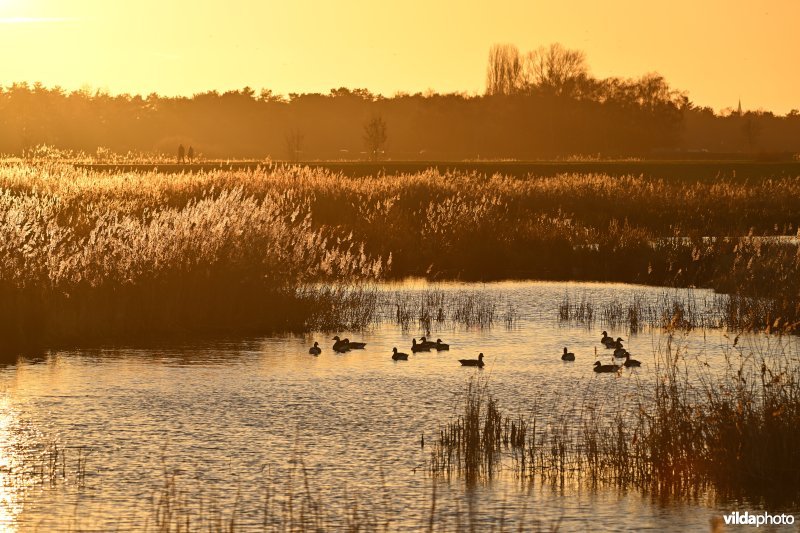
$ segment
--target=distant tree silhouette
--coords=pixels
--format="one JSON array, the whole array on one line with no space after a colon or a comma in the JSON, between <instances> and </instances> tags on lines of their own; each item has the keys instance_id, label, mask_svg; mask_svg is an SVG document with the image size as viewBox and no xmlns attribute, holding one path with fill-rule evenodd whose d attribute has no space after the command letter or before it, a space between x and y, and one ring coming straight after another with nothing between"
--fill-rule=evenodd
<instances>
[{"instance_id":1,"label":"distant tree silhouette","mask_svg":"<svg viewBox=\"0 0 800 533\"><path fill-rule=\"evenodd\" d=\"M512 45L493 46L487 73L487 93L483 95L420 93L383 97L362 89L333 88L329 93L277 95L266 89L257 92L249 88L224 92L210 91L185 97L114 95L86 88L71 92L23 82L0 88L0 153L21 155L42 144L95 156L99 146L115 154L142 153L176 156L176 146L186 140L202 146L204 158L262 158L272 153L291 158L315 159L355 158L365 148L370 159L379 158L387 141L374 144L368 139L380 141L391 123L392 158L416 160L491 158L558 158L581 154L646 157L655 152L800 152L800 112L778 117L768 112L716 113L710 108L694 107L686 94L672 88L662 76L652 73L636 79L591 77L582 55L555 45L539 50L537 68ZM287 132L303 132L301 143L287 141ZM381 117L373 126L352 117Z\"/></svg>"},{"instance_id":2,"label":"distant tree silhouette","mask_svg":"<svg viewBox=\"0 0 800 533\"><path fill-rule=\"evenodd\" d=\"M380 116L375 116L366 123L364 127L364 131L363 140L368 156L371 161L376 161L380 159L388 138L387 133L387 126L385 120Z\"/></svg>"},{"instance_id":3,"label":"distant tree silhouette","mask_svg":"<svg viewBox=\"0 0 800 533\"><path fill-rule=\"evenodd\" d=\"M588 71L585 55L582 51L567 49L557 42L546 47L542 47L525 55L524 63L524 80L527 87L534 87L557 95L572 94L575 90L579 80L585 79Z\"/></svg>"},{"instance_id":4,"label":"distant tree silhouette","mask_svg":"<svg viewBox=\"0 0 800 533\"><path fill-rule=\"evenodd\" d=\"M519 51L516 46L508 44L495 44L490 48L489 57L489 63L487 69L487 89L486 91L488 95L508 95L516 93L522 88L523 82L523 66Z\"/></svg>"}]
</instances>

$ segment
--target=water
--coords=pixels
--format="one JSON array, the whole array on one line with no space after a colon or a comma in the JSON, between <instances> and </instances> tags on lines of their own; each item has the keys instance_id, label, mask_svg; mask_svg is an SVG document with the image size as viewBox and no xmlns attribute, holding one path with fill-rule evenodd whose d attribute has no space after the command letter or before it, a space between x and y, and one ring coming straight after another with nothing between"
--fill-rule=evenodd
<instances>
[{"instance_id":1,"label":"water","mask_svg":"<svg viewBox=\"0 0 800 533\"><path fill-rule=\"evenodd\" d=\"M544 416L579 411L588 401L601 398L609 411L625 409L652 373L654 348L666 341L662 333L646 330L627 338L626 346L644 366L617 377L592 373L592 362L611 359L598 342L602 328L559 325L557 308L565 293L599 303L633 296L657 299L666 289L604 284L505 283L485 285L436 285L447 294L465 291L488 295L499 301L498 315L511 303L520 316L514 328L506 329L500 320L489 330L447 324L431 333L451 344L450 352L414 354L407 363L390 360L392 346L407 352L416 329L406 332L387 322L360 332L338 332L343 336L368 342L366 350L337 355L330 350L332 333L208 342L142 349L116 348L55 352L0 369L0 480L0 523L8 530L133 530L152 529L159 493L169 476L187 507L209 518L235 516L238 527L258 529L263 523L265 500L277 514L289 488L308 494L343 526L346 519L341 509L357 501L360 507L378 509L394 530L414 530L426 526L431 514L432 481L424 466L439 427L457 411L458 399L472 376L487 378L505 413ZM708 494L691 501L662 501L634 492L573 486L557 488L537 483L523 487L509 475L490 483L467 488L457 480L436 483L436 520L453 527L470 523L482 528L503 520L508 527L520 521L547 529L558 523L562 530L606 529L707 530L710 517L735 510L760 510L743 502L716 503ZM733 341L720 330L697 330L679 336L678 345L719 371ZM757 349L767 343L789 343L795 351L794 340L744 335L735 349ZM382 286L386 295L398 291L412 299L425 285ZM482 351L488 365L482 370L459 367L458 358L475 358ZM51 469L47 453L55 443L64 453ZM578 356L575 363L563 363L559 357L565 345ZM318 358L306 353L315 339L324 347ZM711 294L693 292L702 307ZM83 474L77 459L86 455Z\"/></svg>"}]
</instances>

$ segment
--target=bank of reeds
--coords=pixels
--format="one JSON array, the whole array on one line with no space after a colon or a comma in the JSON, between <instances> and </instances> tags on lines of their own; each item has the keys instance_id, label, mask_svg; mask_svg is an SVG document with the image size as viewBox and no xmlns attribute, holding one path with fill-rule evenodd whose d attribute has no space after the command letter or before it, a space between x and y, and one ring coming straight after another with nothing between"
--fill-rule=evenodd
<instances>
[{"instance_id":1,"label":"bank of reeds","mask_svg":"<svg viewBox=\"0 0 800 533\"><path fill-rule=\"evenodd\" d=\"M561 411L517 422L516 439L497 429L512 419L501 412L485 387L467 389L463 411L443 428L431 454L430 465L433 475L459 474L472 481L493 476L504 468L523 479L555 484L578 483L633 488L661 496L692 497L711 487L720 497L746 498L750 501L784 505L800 502L800 368L799 357L774 337L744 349L734 340L720 368L711 369L706 362L693 363L673 343L671 334L654 358L654 373L639 383L637 396L621 409L609 409L606 402L585 398L579 409L562 404ZM595 379L620 379L599 375Z\"/></svg>"},{"instance_id":2,"label":"bank of reeds","mask_svg":"<svg viewBox=\"0 0 800 533\"><path fill-rule=\"evenodd\" d=\"M626 330L630 333L638 333L646 327L671 331L696 329L724 329L734 332L745 332L760 331L780 333L795 333L800 327L800 323L793 319L796 310L788 304L788 300L732 294L712 294L699 301L693 290L689 289L685 291L664 291L654 299L645 297L644 293L632 292L627 300L613 299L595 304L584 293L579 297L566 292L558 308L558 317L560 321L591 328L598 324L604 328Z\"/></svg>"},{"instance_id":3,"label":"bank of reeds","mask_svg":"<svg viewBox=\"0 0 800 533\"><path fill-rule=\"evenodd\" d=\"M259 169L170 174L154 172L102 173L45 161L0 164L0 335L14 344L72 342L182 332L296 330L325 320L311 315L324 305L297 298L297 288L320 282L349 283L364 280L421 276L430 279L492 280L509 278L599 280L714 288L731 294L770 299L782 324L796 323L800 317L800 256L796 240L772 238L796 236L800 214L800 182L792 177L743 181L712 180L692 181L576 174L522 179L471 173L425 171L418 174L351 178L320 169L268 165ZM465 300L461 320L478 325L492 321L496 311ZM424 326L438 317L435 305L431 314L420 316Z\"/></svg>"}]
</instances>

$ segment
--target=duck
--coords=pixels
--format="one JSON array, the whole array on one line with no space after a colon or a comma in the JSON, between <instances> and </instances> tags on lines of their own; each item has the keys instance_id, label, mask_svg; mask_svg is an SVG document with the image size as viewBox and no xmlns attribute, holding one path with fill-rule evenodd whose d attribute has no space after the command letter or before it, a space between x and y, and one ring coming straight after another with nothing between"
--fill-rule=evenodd
<instances>
[{"instance_id":1,"label":"duck","mask_svg":"<svg viewBox=\"0 0 800 533\"><path fill-rule=\"evenodd\" d=\"M641 362L630 358L630 354L627 354L624 362L623 365L628 368L635 367L639 367L641 366Z\"/></svg>"},{"instance_id":2,"label":"duck","mask_svg":"<svg viewBox=\"0 0 800 533\"><path fill-rule=\"evenodd\" d=\"M449 351L449 344L443 343L441 339L437 339L436 344L435 342L435 347L437 351Z\"/></svg>"},{"instance_id":3,"label":"duck","mask_svg":"<svg viewBox=\"0 0 800 533\"><path fill-rule=\"evenodd\" d=\"M426 346L422 344L417 344L416 339L412 339L412 344L411 349L413 353L415 353L423 351L430 351L430 346Z\"/></svg>"},{"instance_id":4,"label":"duck","mask_svg":"<svg viewBox=\"0 0 800 533\"><path fill-rule=\"evenodd\" d=\"M401 360L408 360L408 354L406 353L398 352L396 346L395 348L394 346L393 351L392 359L396 361Z\"/></svg>"},{"instance_id":5,"label":"duck","mask_svg":"<svg viewBox=\"0 0 800 533\"><path fill-rule=\"evenodd\" d=\"M604 365L599 361L594 362L594 372L599 373L611 373L616 372L621 368L614 364L608 365Z\"/></svg>"},{"instance_id":6,"label":"duck","mask_svg":"<svg viewBox=\"0 0 800 533\"><path fill-rule=\"evenodd\" d=\"M621 346L615 349L613 354L615 358L624 358L627 356L629 356L629 352Z\"/></svg>"},{"instance_id":7,"label":"duck","mask_svg":"<svg viewBox=\"0 0 800 533\"><path fill-rule=\"evenodd\" d=\"M310 348L308 353L312 355L320 355L322 350L321 349L318 345L318 341L315 341L313 346Z\"/></svg>"},{"instance_id":8,"label":"duck","mask_svg":"<svg viewBox=\"0 0 800 533\"><path fill-rule=\"evenodd\" d=\"M484 367L483 357L484 357L483 353L480 353L477 359L464 359L458 360L462 366L476 366L480 368Z\"/></svg>"},{"instance_id":9,"label":"duck","mask_svg":"<svg viewBox=\"0 0 800 533\"><path fill-rule=\"evenodd\" d=\"M612 346L616 343L612 337L608 336L607 331L603 331L602 333L603 337L602 337L600 342L606 347L609 348L614 347Z\"/></svg>"},{"instance_id":10,"label":"duck","mask_svg":"<svg viewBox=\"0 0 800 533\"><path fill-rule=\"evenodd\" d=\"M348 338L345 338L342 342L346 343L349 349L364 349L367 343L363 342L359 342L351 341L350 342Z\"/></svg>"},{"instance_id":11,"label":"duck","mask_svg":"<svg viewBox=\"0 0 800 533\"><path fill-rule=\"evenodd\" d=\"M623 346L623 344L622 344L624 340L620 337L618 337L615 342L611 345L606 347L609 348L615 348L615 349L624 347Z\"/></svg>"},{"instance_id":12,"label":"duck","mask_svg":"<svg viewBox=\"0 0 800 533\"><path fill-rule=\"evenodd\" d=\"M569 350L565 346L561 358L564 361L575 361L575 354L567 351Z\"/></svg>"},{"instance_id":13,"label":"duck","mask_svg":"<svg viewBox=\"0 0 800 533\"><path fill-rule=\"evenodd\" d=\"M420 341L421 345L430 349L431 348L435 348L437 344L437 343L432 341L428 341L425 336L421 336Z\"/></svg>"},{"instance_id":14,"label":"duck","mask_svg":"<svg viewBox=\"0 0 800 533\"><path fill-rule=\"evenodd\" d=\"M332 347L335 352L340 353L344 353L350 350L349 346L347 341L339 338L339 336L334 336L332 340L336 341L335 342Z\"/></svg>"}]
</instances>

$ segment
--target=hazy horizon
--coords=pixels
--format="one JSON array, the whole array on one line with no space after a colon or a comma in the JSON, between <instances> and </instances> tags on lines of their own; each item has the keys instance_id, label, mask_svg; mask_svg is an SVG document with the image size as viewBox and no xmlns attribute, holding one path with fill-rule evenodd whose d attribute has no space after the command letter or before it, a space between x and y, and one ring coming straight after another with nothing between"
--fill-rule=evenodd
<instances>
[{"instance_id":1,"label":"hazy horizon","mask_svg":"<svg viewBox=\"0 0 800 533\"><path fill-rule=\"evenodd\" d=\"M480 94L484 93L488 50L493 43L513 43L524 51L554 42L585 52L592 76L634 78L654 71L664 76L674 88L687 91L694 104L715 109L735 108L741 98L744 110L764 109L781 115L799 107L800 74L790 68L800 49L800 37L790 27L800 14L800 5L774 1L758 4L714 1L698 6L680 1L668 11L627 2L597 5L586 1L565 5L508 1L488 5L448 2L430 6L420 1L376 5L350 0L335 5L306 2L279 4L236 0L224 6L178 1L162 6L154 0L139 1L136 9L92 0L0 0L0 45L17 53L4 56L2 84L38 82L72 91L85 87L117 94L188 96L213 90L221 92L248 87L272 89L276 94L325 93L336 87L361 88L389 97L397 93L426 92Z\"/></svg>"}]
</instances>

